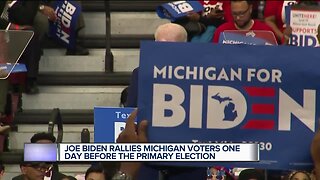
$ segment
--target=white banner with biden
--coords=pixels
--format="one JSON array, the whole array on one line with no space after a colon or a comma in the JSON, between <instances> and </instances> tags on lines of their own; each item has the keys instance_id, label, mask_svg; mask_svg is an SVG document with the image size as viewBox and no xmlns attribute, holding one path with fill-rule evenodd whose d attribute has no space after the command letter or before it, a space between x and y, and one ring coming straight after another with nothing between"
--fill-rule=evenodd
<instances>
[{"instance_id":1,"label":"white banner with biden","mask_svg":"<svg viewBox=\"0 0 320 180\"><path fill-rule=\"evenodd\" d=\"M197 143L210 142L215 143L228 142L239 143L255 142L260 145L260 162L247 162L219 163L219 165L238 167L251 167L273 169L303 169L313 167L310 155L310 144L318 124L319 112L320 70L320 54L313 48L286 47L234 45L226 45L187 43L142 42L139 72L139 84L138 105L139 109L138 120L145 119L150 121L148 134L151 142L172 142ZM210 166L215 164L205 162L192 162L188 163L177 163L175 165Z\"/></svg>"}]
</instances>

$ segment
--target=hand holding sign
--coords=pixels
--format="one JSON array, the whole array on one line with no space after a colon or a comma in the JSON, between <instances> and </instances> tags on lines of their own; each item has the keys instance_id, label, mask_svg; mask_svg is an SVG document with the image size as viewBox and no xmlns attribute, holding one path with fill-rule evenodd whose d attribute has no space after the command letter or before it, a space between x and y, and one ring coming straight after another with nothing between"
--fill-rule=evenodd
<instances>
[{"instance_id":1,"label":"hand holding sign","mask_svg":"<svg viewBox=\"0 0 320 180\"><path fill-rule=\"evenodd\" d=\"M117 143L144 143L148 142L147 137L147 122L148 121L144 120L139 123L137 128L136 129L135 121L137 114L137 110L136 110L134 111L133 111L127 120L125 128L120 134L117 140Z\"/></svg>"},{"instance_id":2,"label":"hand holding sign","mask_svg":"<svg viewBox=\"0 0 320 180\"><path fill-rule=\"evenodd\" d=\"M189 19L189 20L194 21L199 21L200 17L201 16L197 13L193 12L189 12L187 16Z\"/></svg>"},{"instance_id":3,"label":"hand holding sign","mask_svg":"<svg viewBox=\"0 0 320 180\"><path fill-rule=\"evenodd\" d=\"M127 120L126 123L125 129L122 131L117 140L117 143L145 143L148 141L147 136L147 121L143 120L139 123L137 128L136 129L135 121L137 114L137 110L136 110L131 113L131 114ZM126 176L133 177L136 175L141 166L141 162L122 162L120 168L120 172L126 174Z\"/></svg>"},{"instance_id":4,"label":"hand holding sign","mask_svg":"<svg viewBox=\"0 0 320 180\"><path fill-rule=\"evenodd\" d=\"M42 14L43 14L48 17L49 20L55 22L57 20L57 16L53 8L44 5L42 10L40 10Z\"/></svg>"},{"instance_id":5,"label":"hand holding sign","mask_svg":"<svg viewBox=\"0 0 320 180\"><path fill-rule=\"evenodd\" d=\"M224 11L217 9L219 8L214 8L216 9L211 11L210 12L207 16L208 18L213 19L222 19L224 16Z\"/></svg>"}]
</instances>

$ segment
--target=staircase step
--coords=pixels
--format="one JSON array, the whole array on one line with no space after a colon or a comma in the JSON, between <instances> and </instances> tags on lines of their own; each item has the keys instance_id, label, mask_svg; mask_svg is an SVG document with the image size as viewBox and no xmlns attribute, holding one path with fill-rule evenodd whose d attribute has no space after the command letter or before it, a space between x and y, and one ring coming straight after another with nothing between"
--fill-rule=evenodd
<instances>
[{"instance_id":1,"label":"staircase step","mask_svg":"<svg viewBox=\"0 0 320 180\"><path fill-rule=\"evenodd\" d=\"M35 95L31 95L23 94L22 100L23 104L23 109L51 109L55 108L66 109L92 109L96 106L104 106L117 107L119 106L121 93L124 88L123 86L108 86L110 87L102 86L39 86L40 93Z\"/></svg>"},{"instance_id":2,"label":"staircase step","mask_svg":"<svg viewBox=\"0 0 320 180\"><path fill-rule=\"evenodd\" d=\"M23 149L11 149L10 152L4 152L0 153L0 161L5 164L20 164L22 162L23 158ZM18 165L17 167L19 167Z\"/></svg>"},{"instance_id":3,"label":"staircase step","mask_svg":"<svg viewBox=\"0 0 320 180\"><path fill-rule=\"evenodd\" d=\"M48 125L44 124L23 124L18 125L18 131L16 132L10 132L9 139L9 149L23 149L24 145L24 143L29 143L31 138L35 133L42 132L47 132L48 130ZM83 128L88 128L88 129L90 133L90 142L94 142L94 128L93 124L64 124L63 127L63 141L61 142L68 143L80 143L81 141L81 132ZM57 137L57 131L55 127L54 135Z\"/></svg>"},{"instance_id":4,"label":"staircase step","mask_svg":"<svg viewBox=\"0 0 320 180\"><path fill-rule=\"evenodd\" d=\"M111 48L139 48L140 46L140 41L145 40L154 40L154 39L153 35L142 35L126 34L122 34L120 35L112 35L111 38ZM106 36L104 35L84 35L79 37L79 40L85 47L90 48L105 48L106 46ZM48 40L44 40L43 45L44 48L65 48L52 40Z\"/></svg>"},{"instance_id":5,"label":"staircase step","mask_svg":"<svg viewBox=\"0 0 320 180\"><path fill-rule=\"evenodd\" d=\"M111 11L148 11L155 11L158 6L162 4L168 2L172 2L168 0L154 0L152 1L110 1L110 6Z\"/></svg>"},{"instance_id":6,"label":"staircase step","mask_svg":"<svg viewBox=\"0 0 320 180\"><path fill-rule=\"evenodd\" d=\"M40 73L38 79L38 83L41 85L94 85L92 86L99 85L107 85L111 86L116 85L122 85L126 86L130 84L131 74L131 72L120 72L111 73L89 72L57 72L43 73L44 72Z\"/></svg>"},{"instance_id":7,"label":"staircase step","mask_svg":"<svg viewBox=\"0 0 320 180\"><path fill-rule=\"evenodd\" d=\"M52 111L51 109L32 109L30 110L23 110L23 112L20 112L16 114L15 119L15 124L19 125L22 124L35 124L36 121L36 124L48 124L48 121L51 119ZM76 110L72 109L72 110L65 109L61 109L60 112L63 122L64 126L66 124L92 124L94 123L93 118L94 120L93 110Z\"/></svg>"},{"instance_id":8,"label":"staircase step","mask_svg":"<svg viewBox=\"0 0 320 180\"><path fill-rule=\"evenodd\" d=\"M89 1L82 1L82 7L84 12L90 12L105 11L105 4L106 2L110 3L110 10L113 11L155 11L156 7L166 2L171 2L167 0L160 0L162 1L157 0L149 1L121 1L103 1L91 0Z\"/></svg>"},{"instance_id":9,"label":"staircase step","mask_svg":"<svg viewBox=\"0 0 320 180\"><path fill-rule=\"evenodd\" d=\"M146 35L144 34L152 35L155 31L158 26L165 23L170 21L165 19L160 19L156 13L157 12L112 12L110 17L111 23L111 35L121 34L125 34ZM84 34L89 35L106 35L106 26L105 13L99 12L90 12L88 13L84 13L84 19L86 27L84 29Z\"/></svg>"},{"instance_id":10,"label":"staircase step","mask_svg":"<svg viewBox=\"0 0 320 180\"><path fill-rule=\"evenodd\" d=\"M39 65L40 72L105 72L105 49L90 49L90 55L86 56L65 56L65 49L45 49ZM139 49L111 49L114 57L114 72L132 72L132 70L138 66L139 60Z\"/></svg>"}]
</instances>

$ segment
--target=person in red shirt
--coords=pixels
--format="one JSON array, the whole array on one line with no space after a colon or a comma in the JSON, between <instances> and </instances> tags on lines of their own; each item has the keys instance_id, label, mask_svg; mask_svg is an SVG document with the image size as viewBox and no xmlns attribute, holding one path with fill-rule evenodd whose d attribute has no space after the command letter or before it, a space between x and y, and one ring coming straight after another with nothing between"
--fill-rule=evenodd
<instances>
[{"instance_id":1,"label":"person in red shirt","mask_svg":"<svg viewBox=\"0 0 320 180\"><path fill-rule=\"evenodd\" d=\"M265 23L271 27L275 33L276 36L278 40L287 41L288 41L290 36L292 32L291 28L286 26L286 18L285 7L297 4L306 5L313 5L318 6L320 1L318 0L309 1L293 0L282 0L277 1L271 0L267 0L266 2L264 14L265 19Z\"/></svg>"},{"instance_id":2,"label":"person in red shirt","mask_svg":"<svg viewBox=\"0 0 320 180\"><path fill-rule=\"evenodd\" d=\"M189 41L195 36L200 35L205 32L208 26L212 26L217 27L224 23L225 22L224 17L225 13L223 8L224 4L223 1L211 0L199 0L199 3L203 5L204 10L200 13L196 12L192 12L188 13L188 15L175 21L174 22L184 27L188 33L188 37Z\"/></svg>"},{"instance_id":3,"label":"person in red shirt","mask_svg":"<svg viewBox=\"0 0 320 180\"><path fill-rule=\"evenodd\" d=\"M287 6L293 5L298 3L298 1L279 1L267 0L266 2L264 14L266 24L271 27L275 34L278 40L288 40L291 33L291 29L290 27L286 27L286 23L285 8Z\"/></svg>"},{"instance_id":4,"label":"person in red shirt","mask_svg":"<svg viewBox=\"0 0 320 180\"><path fill-rule=\"evenodd\" d=\"M233 17L233 22L227 22L222 25L218 28L216 30L214 34L213 42L218 44L221 32L225 31L226 30L260 30L269 31L273 32L271 28L262 22L258 20L253 20L251 16L252 14L252 5L251 1L245 0L231 0L231 13Z\"/></svg>"}]
</instances>

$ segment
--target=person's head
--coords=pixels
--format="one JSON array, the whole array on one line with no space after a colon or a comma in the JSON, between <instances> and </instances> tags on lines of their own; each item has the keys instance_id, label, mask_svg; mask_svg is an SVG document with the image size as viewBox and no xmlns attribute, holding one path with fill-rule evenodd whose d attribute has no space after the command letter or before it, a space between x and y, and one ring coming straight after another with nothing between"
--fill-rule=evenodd
<instances>
[{"instance_id":1,"label":"person's head","mask_svg":"<svg viewBox=\"0 0 320 180\"><path fill-rule=\"evenodd\" d=\"M212 167L208 170L210 171L208 175L210 178L210 180L234 180L234 179L230 174L229 170L222 167ZM209 179L208 177L207 179Z\"/></svg>"},{"instance_id":2,"label":"person's head","mask_svg":"<svg viewBox=\"0 0 320 180\"><path fill-rule=\"evenodd\" d=\"M85 174L85 180L104 180L106 179L105 174L105 172L103 166L99 164L95 165L93 165L89 168L88 169Z\"/></svg>"},{"instance_id":3,"label":"person's head","mask_svg":"<svg viewBox=\"0 0 320 180\"><path fill-rule=\"evenodd\" d=\"M155 41L159 41L176 42L187 42L187 33L185 29L180 25L172 23L165 23L167 24L160 25L157 29L154 36L155 37Z\"/></svg>"},{"instance_id":4,"label":"person's head","mask_svg":"<svg viewBox=\"0 0 320 180\"><path fill-rule=\"evenodd\" d=\"M28 162L24 162L20 164L20 168L22 173L24 177L24 180L43 180L46 173L50 170L52 166L49 164L44 163Z\"/></svg>"},{"instance_id":5,"label":"person's head","mask_svg":"<svg viewBox=\"0 0 320 180\"><path fill-rule=\"evenodd\" d=\"M243 170L240 172L238 180L263 180L265 179L263 173L255 169L247 169Z\"/></svg>"},{"instance_id":6,"label":"person's head","mask_svg":"<svg viewBox=\"0 0 320 180\"><path fill-rule=\"evenodd\" d=\"M290 174L288 179L291 180L311 180L311 177L309 173L304 171L295 171Z\"/></svg>"},{"instance_id":7,"label":"person's head","mask_svg":"<svg viewBox=\"0 0 320 180\"><path fill-rule=\"evenodd\" d=\"M247 26L251 21L252 20L251 16L252 12L252 2L247 0L231 0L231 11L234 21L234 22L239 28L243 28Z\"/></svg>"},{"instance_id":8,"label":"person's head","mask_svg":"<svg viewBox=\"0 0 320 180\"><path fill-rule=\"evenodd\" d=\"M40 132L42 133L37 133L32 136L30 140L32 144L33 143L55 143L56 141L56 139L52 134L44 132Z\"/></svg>"}]
</instances>

